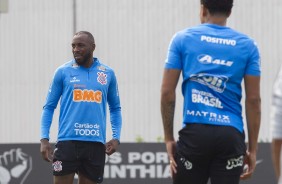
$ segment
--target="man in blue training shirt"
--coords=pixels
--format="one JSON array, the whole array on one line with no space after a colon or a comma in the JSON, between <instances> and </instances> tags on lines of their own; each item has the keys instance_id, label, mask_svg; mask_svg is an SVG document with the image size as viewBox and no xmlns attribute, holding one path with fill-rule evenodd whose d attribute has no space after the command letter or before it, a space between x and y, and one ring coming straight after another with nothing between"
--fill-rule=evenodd
<instances>
[{"instance_id":1,"label":"man in blue training shirt","mask_svg":"<svg viewBox=\"0 0 282 184\"><path fill-rule=\"evenodd\" d=\"M234 0L201 0L200 20L203 24L177 32L172 39L168 50L161 91L161 109L166 147L170 160L170 166L174 184L205 184L210 180L212 184L238 184L240 180L249 178L254 171L256 164L257 142L261 118L260 91L260 58L258 49L254 41L247 36L226 26L227 19L230 15ZM173 133L173 122L176 96L175 91L181 72L183 77L182 92L184 97L183 114L183 127L179 132L179 137L176 143ZM246 122L248 129L248 147L246 148L241 104L242 92L241 85L244 79L245 91Z\"/></svg>"},{"instance_id":2,"label":"man in blue training shirt","mask_svg":"<svg viewBox=\"0 0 282 184\"><path fill-rule=\"evenodd\" d=\"M56 71L46 99L42 114L41 123L41 152L43 159L49 162L53 162L54 184L72 184L76 172L79 177L79 184L94 184L102 182L105 162L105 154L110 155L116 151L119 144L121 127L122 121L119 95L117 82L115 74L113 70L100 62L97 58L93 57L93 53L95 49L95 42L92 34L85 31L80 31L74 35L72 42L72 50L74 59L59 67ZM52 121L54 111L59 101L60 99L60 111L58 137L54 154L49 143L49 132ZM109 108L112 133L112 139L106 143L106 108L108 103Z\"/></svg>"}]
</instances>

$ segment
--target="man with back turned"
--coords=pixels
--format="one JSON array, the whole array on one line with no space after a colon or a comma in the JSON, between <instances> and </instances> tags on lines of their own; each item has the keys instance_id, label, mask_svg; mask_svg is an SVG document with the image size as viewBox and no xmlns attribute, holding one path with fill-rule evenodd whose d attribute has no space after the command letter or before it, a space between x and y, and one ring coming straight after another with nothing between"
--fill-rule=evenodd
<instances>
[{"instance_id":1,"label":"man with back turned","mask_svg":"<svg viewBox=\"0 0 282 184\"><path fill-rule=\"evenodd\" d=\"M169 46L163 77L161 92L161 109L166 147L170 160L170 166L174 184L206 184L209 179L212 184L238 184L240 179L247 179L253 174L256 165L257 143L261 117L260 96L260 59L259 52L254 40L239 32L226 26L228 17L230 16L233 5L233 0L201 0L200 16L201 24L178 32L174 35ZM181 72L183 77L182 92L184 97L183 112L183 127L179 132L179 140L175 141L173 133L173 124L176 95L175 91ZM244 79L245 87L245 97L246 119L248 135L248 144L246 147L243 124L241 100L242 96L241 84Z\"/></svg>"}]
</instances>

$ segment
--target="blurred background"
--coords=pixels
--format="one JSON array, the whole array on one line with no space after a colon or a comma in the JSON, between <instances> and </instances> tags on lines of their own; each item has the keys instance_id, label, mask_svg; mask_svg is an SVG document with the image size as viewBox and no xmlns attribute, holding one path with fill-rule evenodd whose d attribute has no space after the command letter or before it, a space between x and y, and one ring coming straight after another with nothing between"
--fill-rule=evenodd
<instances>
[{"instance_id":1,"label":"blurred background","mask_svg":"<svg viewBox=\"0 0 282 184\"><path fill-rule=\"evenodd\" d=\"M164 63L169 42L175 32L185 28L199 24L199 16L200 0L85 0L0 0L0 95L1 99L0 108L0 143L38 143L40 138L40 117L50 83L56 68L72 58L71 45L72 38L75 32L83 30L91 32L95 36L97 46L94 55L115 70L118 80L121 100L123 119L123 127L121 137L121 142L163 142L163 132L160 111L160 88ZM227 25L247 34L257 41L261 53L262 79L261 87L262 107L262 124L259 138L260 142L270 142L271 136L269 123L272 86L281 62L280 53L282 49L281 34L282 0L235 0L232 14ZM182 100L180 88L178 84L178 94L175 119L175 137L180 128L182 119ZM55 113L51 130L51 141L56 142L58 114L58 108ZM112 134L108 129L108 139Z\"/></svg>"}]
</instances>

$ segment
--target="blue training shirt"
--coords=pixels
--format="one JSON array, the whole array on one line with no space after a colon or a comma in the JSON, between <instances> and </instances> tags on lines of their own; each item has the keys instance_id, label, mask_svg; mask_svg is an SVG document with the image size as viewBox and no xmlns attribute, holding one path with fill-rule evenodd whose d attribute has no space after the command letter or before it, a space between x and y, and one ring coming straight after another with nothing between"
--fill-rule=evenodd
<instances>
[{"instance_id":1,"label":"blue training shirt","mask_svg":"<svg viewBox=\"0 0 282 184\"><path fill-rule=\"evenodd\" d=\"M184 97L183 118L183 126L188 123L197 123L232 126L243 132L242 108L240 103L242 96L241 84L245 75L260 76L260 58L258 49L254 41L247 36L228 27L211 24L201 24L201 25L183 30L175 34L170 44L165 65L165 69L173 69L182 70L183 81L182 86L182 92Z\"/></svg>"},{"instance_id":2,"label":"blue training shirt","mask_svg":"<svg viewBox=\"0 0 282 184\"><path fill-rule=\"evenodd\" d=\"M120 134L122 122L120 101L116 77L113 70L100 62L97 58L93 58L93 63L91 67L87 68L80 66L73 60L66 63L57 69L50 87L42 113L41 124L41 138L49 138L49 133L54 111L60 99L60 112L58 132L58 141L70 140L91 141L106 143L106 107L108 102L109 108L111 125L113 134L113 139L120 139Z\"/></svg>"}]
</instances>

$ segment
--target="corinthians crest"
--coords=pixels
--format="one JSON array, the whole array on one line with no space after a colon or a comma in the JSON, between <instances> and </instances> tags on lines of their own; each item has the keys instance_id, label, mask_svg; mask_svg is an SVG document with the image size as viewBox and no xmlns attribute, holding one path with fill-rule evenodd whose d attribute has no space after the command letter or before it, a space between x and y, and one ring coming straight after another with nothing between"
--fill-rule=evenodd
<instances>
[{"instance_id":1,"label":"corinthians crest","mask_svg":"<svg viewBox=\"0 0 282 184\"><path fill-rule=\"evenodd\" d=\"M102 72L97 72L98 75L97 80L97 81L103 85L107 84L107 74L106 74Z\"/></svg>"},{"instance_id":2,"label":"corinthians crest","mask_svg":"<svg viewBox=\"0 0 282 184\"><path fill-rule=\"evenodd\" d=\"M57 161L52 164L53 166L53 170L57 172L63 171L62 170L62 162L61 161Z\"/></svg>"}]
</instances>

